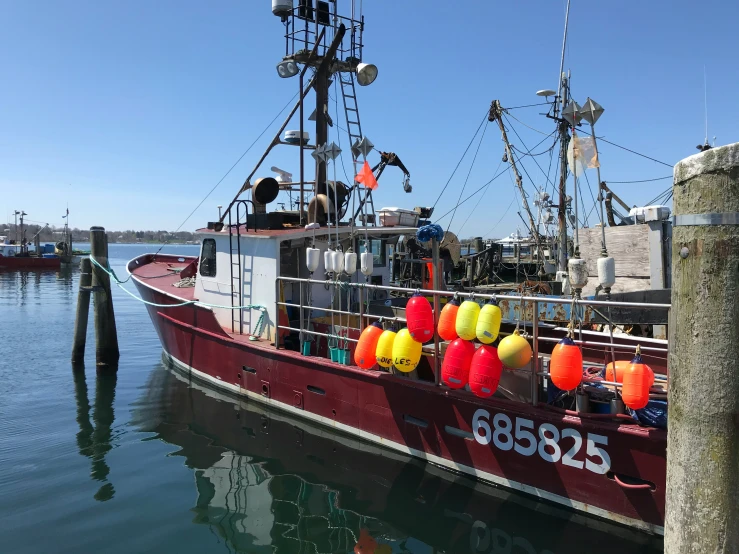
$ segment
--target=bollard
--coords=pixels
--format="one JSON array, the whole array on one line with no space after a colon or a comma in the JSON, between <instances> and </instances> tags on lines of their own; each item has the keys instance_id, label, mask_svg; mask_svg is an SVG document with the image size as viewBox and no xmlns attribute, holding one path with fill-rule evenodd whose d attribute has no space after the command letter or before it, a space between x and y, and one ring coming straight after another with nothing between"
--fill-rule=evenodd
<instances>
[{"instance_id":1,"label":"bollard","mask_svg":"<svg viewBox=\"0 0 739 554\"><path fill-rule=\"evenodd\" d=\"M92 284L94 292L94 319L96 338L96 365L100 368L116 368L119 355L116 326L111 291L110 277L107 272L93 263L92 268ZM104 267L108 267L108 244L104 227L90 227L91 257Z\"/></svg>"},{"instance_id":2,"label":"bollard","mask_svg":"<svg viewBox=\"0 0 739 554\"><path fill-rule=\"evenodd\" d=\"M667 488L664 549L671 554L694 552L739 552L739 332L736 327L739 322L739 142L703 152L682 160L675 166L673 194L674 214L673 228L671 309L669 327L668 443L667 450Z\"/></svg>"},{"instance_id":3,"label":"bollard","mask_svg":"<svg viewBox=\"0 0 739 554\"><path fill-rule=\"evenodd\" d=\"M81 262L80 267L81 271L80 278L77 307L74 330L74 334L71 360L73 365L84 364L84 359L87 333L91 283L92 281L91 262L89 258L84 258Z\"/></svg>"}]
</instances>

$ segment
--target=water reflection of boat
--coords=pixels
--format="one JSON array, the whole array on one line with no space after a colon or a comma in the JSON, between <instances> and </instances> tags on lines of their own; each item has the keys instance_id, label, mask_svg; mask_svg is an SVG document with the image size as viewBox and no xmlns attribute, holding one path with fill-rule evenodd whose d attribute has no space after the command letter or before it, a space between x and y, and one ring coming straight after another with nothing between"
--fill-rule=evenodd
<instances>
[{"instance_id":1,"label":"water reflection of boat","mask_svg":"<svg viewBox=\"0 0 739 554\"><path fill-rule=\"evenodd\" d=\"M177 452L194 471L197 493L193 523L208 525L239 552L351 552L363 528L380 544L394 544L393 551L434 552L517 552L546 553L577 552L597 544L600 552L646 552L661 548L661 540L514 493L487 486L411 458L379 448L346 435L336 434L302 419L295 419L248 400L239 400L198 384L173 370L160 367L153 371L146 398L141 400L133 421L143 431L156 433L161 439L180 448Z\"/></svg>"}]
</instances>

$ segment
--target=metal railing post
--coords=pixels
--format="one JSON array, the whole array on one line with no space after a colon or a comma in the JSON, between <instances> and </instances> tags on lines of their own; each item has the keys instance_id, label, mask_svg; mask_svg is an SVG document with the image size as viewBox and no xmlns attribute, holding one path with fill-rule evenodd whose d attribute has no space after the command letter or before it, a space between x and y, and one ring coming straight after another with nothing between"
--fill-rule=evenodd
<instances>
[{"instance_id":1,"label":"metal railing post","mask_svg":"<svg viewBox=\"0 0 739 554\"><path fill-rule=\"evenodd\" d=\"M535 406L538 404L539 380L538 372L540 359L539 358L539 349L538 310L538 301L534 300L533 303L532 324L533 328L533 346L532 369L532 388L531 392L532 396L532 405Z\"/></svg>"},{"instance_id":2,"label":"metal railing post","mask_svg":"<svg viewBox=\"0 0 739 554\"><path fill-rule=\"evenodd\" d=\"M280 295L281 277L276 278L275 287L276 294L275 299L275 318L274 325L275 335L274 344L276 349L280 349L280 345L279 312L280 308L279 304L280 300Z\"/></svg>"},{"instance_id":3,"label":"metal railing post","mask_svg":"<svg viewBox=\"0 0 739 554\"><path fill-rule=\"evenodd\" d=\"M304 319L303 308L304 304L303 293L303 284L302 280L299 284L299 294L300 298L299 303L300 306L299 311L299 326L300 330L299 337L299 346L301 354L303 353L303 345L304 335L303 331L304 327Z\"/></svg>"}]
</instances>

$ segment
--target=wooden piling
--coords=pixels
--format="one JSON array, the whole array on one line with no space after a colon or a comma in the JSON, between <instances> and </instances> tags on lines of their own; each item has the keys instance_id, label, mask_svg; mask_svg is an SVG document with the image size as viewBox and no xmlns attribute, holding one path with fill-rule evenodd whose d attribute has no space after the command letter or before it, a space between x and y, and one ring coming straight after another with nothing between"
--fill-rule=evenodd
<instances>
[{"instance_id":1,"label":"wooden piling","mask_svg":"<svg viewBox=\"0 0 739 554\"><path fill-rule=\"evenodd\" d=\"M110 278L107 272L92 263L92 284L94 292L94 317L96 336L96 365L100 368L116 368L119 357L119 352L115 319L110 285ZM107 236L104 228L95 226L90 228L91 257L103 267L108 267L108 249Z\"/></svg>"},{"instance_id":2,"label":"wooden piling","mask_svg":"<svg viewBox=\"0 0 739 554\"><path fill-rule=\"evenodd\" d=\"M739 321L739 142L703 152L680 161L675 167L673 195L674 215L672 258L672 277L668 401L667 494L664 551L673 554L693 552L739 552L739 332L737 328Z\"/></svg>"},{"instance_id":3,"label":"wooden piling","mask_svg":"<svg viewBox=\"0 0 739 554\"><path fill-rule=\"evenodd\" d=\"M84 359L87 333L91 286L92 280L91 262L89 258L83 258L80 265L81 270L75 322L71 361L73 365L84 364Z\"/></svg>"}]
</instances>

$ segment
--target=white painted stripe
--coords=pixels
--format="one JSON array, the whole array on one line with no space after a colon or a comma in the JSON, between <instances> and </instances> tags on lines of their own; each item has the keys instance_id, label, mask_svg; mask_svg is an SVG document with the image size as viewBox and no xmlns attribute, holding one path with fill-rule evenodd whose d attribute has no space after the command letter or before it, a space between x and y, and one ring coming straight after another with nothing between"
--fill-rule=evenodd
<instances>
[{"instance_id":1,"label":"white painted stripe","mask_svg":"<svg viewBox=\"0 0 739 554\"><path fill-rule=\"evenodd\" d=\"M404 454L420 458L449 469L474 476L478 479L516 490L590 514L651 533L664 535L664 527L651 524L642 520L631 518L579 501L574 500L484 471L438 456L406 446L388 439L310 412L241 388L241 387L215 378L184 363L167 353L168 358L184 371L192 372L193 376L220 388L224 388L239 395L246 396L252 400L266 404L275 408L344 432Z\"/></svg>"}]
</instances>

